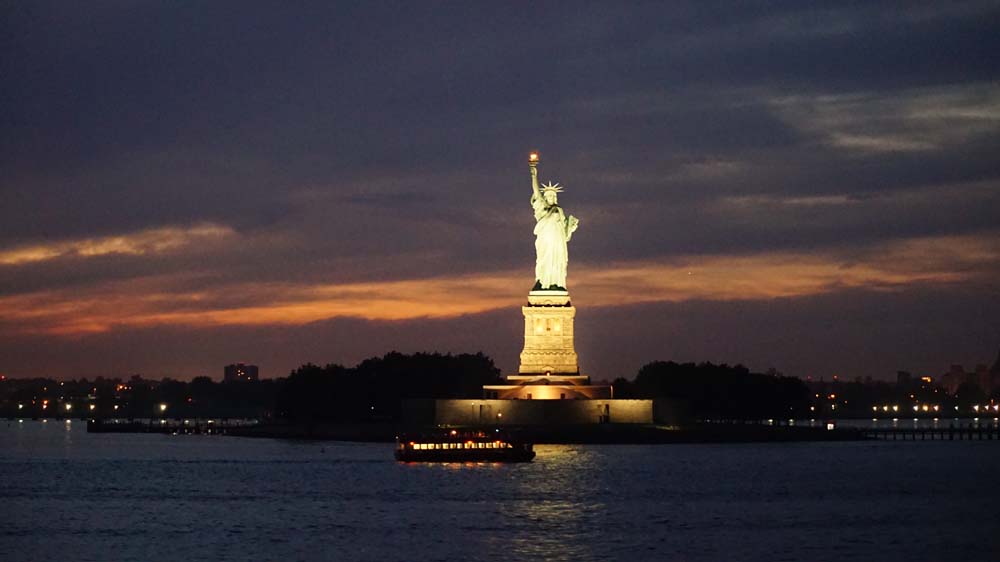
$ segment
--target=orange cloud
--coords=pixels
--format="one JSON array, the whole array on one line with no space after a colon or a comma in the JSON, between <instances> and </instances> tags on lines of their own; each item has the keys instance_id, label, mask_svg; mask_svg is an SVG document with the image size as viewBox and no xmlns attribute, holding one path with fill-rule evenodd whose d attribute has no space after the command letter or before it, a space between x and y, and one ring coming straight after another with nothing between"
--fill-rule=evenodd
<instances>
[{"instance_id":1,"label":"orange cloud","mask_svg":"<svg viewBox=\"0 0 1000 562\"><path fill-rule=\"evenodd\" d=\"M330 284L262 283L236 283L190 291L191 277L165 276L105 283L82 291L47 291L0 298L0 310L6 330L67 335L93 333L119 328L177 325L200 327L235 325L298 325L340 317L353 317L383 321L451 317L519 306L524 300L531 272L526 270L381 282ZM744 256L691 256L663 262L624 262L600 267L571 264L571 287L575 303L589 307L692 300L736 301L808 296L855 288L894 290L920 283L961 283L983 274L998 263L1000 244L994 236L913 239L870 249L868 253L850 260L832 254L772 253Z\"/></svg>"},{"instance_id":2,"label":"orange cloud","mask_svg":"<svg viewBox=\"0 0 1000 562\"><path fill-rule=\"evenodd\" d=\"M50 260L68 256L91 257L113 254L135 255L158 254L198 243L225 238L234 235L234 231L229 227L208 223L185 228L173 227L146 230L122 235L61 241L44 244L27 245L4 250L0 250L0 265L17 265Z\"/></svg>"}]
</instances>

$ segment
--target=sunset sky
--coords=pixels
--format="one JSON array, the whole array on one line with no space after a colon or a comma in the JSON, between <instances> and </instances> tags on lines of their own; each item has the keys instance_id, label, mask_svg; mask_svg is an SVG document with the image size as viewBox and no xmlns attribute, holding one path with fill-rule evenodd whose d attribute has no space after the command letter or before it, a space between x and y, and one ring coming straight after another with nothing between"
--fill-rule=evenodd
<instances>
[{"instance_id":1,"label":"sunset sky","mask_svg":"<svg viewBox=\"0 0 1000 562\"><path fill-rule=\"evenodd\" d=\"M569 288L577 309L577 347L583 371L598 380L632 375L651 360L726 362L799 376L894 378L897 369L936 376L953 364L993 363L1000 339L1000 2L829 3L797 1L764 3L334 2L282 4L250 2L6 2L0 11L0 373L9 376L221 376L223 364L240 361L260 365L262 377L283 376L303 362L349 364L390 351L486 352L506 372L516 370L524 326L520 309L533 282L534 256L527 153L541 152L540 178L566 186L559 202L581 221L570 245Z\"/></svg>"}]
</instances>

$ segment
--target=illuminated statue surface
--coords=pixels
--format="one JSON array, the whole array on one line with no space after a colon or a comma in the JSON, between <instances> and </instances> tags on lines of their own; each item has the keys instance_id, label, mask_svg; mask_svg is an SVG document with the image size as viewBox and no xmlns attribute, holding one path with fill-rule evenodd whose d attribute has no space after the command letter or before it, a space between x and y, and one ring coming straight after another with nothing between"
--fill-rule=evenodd
<instances>
[{"instance_id":1,"label":"illuminated statue surface","mask_svg":"<svg viewBox=\"0 0 1000 562\"><path fill-rule=\"evenodd\" d=\"M566 290L566 284L568 257L568 244L579 223L576 217L566 215L557 202L557 194L563 190L558 184L550 184L539 186L538 179L537 162L530 165L532 184L531 204L536 222L534 233L536 237L535 245L536 249L535 290Z\"/></svg>"}]
</instances>

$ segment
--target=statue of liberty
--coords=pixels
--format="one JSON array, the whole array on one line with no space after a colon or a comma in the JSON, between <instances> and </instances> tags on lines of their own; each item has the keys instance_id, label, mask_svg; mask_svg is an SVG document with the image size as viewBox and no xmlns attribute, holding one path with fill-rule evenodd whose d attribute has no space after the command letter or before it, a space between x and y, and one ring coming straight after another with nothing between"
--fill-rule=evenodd
<instances>
[{"instance_id":1,"label":"statue of liberty","mask_svg":"<svg viewBox=\"0 0 1000 562\"><path fill-rule=\"evenodd\" d=\"M537 153L533 153L528 157L532 180L532 192L531 203L536 221L535 231L536 265L535 271L536 282L533 290L566 290L566 284L568 257L568 243L580 223L576 217L566 215L557 202L557 194L563 191L558 183L539 186L537 169L538 159Z\"/></svg>"}]
</instances>

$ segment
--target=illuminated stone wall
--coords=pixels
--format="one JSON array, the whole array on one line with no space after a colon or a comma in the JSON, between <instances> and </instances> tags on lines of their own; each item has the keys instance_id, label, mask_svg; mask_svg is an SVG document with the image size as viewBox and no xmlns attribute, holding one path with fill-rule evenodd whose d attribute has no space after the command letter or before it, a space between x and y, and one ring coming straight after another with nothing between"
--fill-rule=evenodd
<instances>
[{"instance_id":1,"label":"illuminated stone wall","mask_svg":"<svg viewBox=\"0 0 1000 562\"><path fill-rule=\"evenodd\" d=\"M611 387L607 385L543 385L534 384L530 385L484 385L484 398L507 400L517 399L521 400L598 399L611 400Z\"/></svg>"},{"instance_id":2,"label":"illuminated stone wall","mask_svg":"<svg viewBox=\"0 0 1000 562\"><path fill-rule=\"evenodd\" d=\"M579 372L578 357L574 347L574 321L576 309L570 303L568 292L560 291L532 291L529 295L529 305L521 308L525 319L524 347L520 356L519 373L560 373L575 374Z\"/></svg>"},{"instance_id":3,"label":"illuminated stone wall","mask_svg":"<svg viewBox=\"0 0 1000 562\"><path fill-rule=\"evenodd\" d=\"M435 424L459 425L549 425L610 423L653 424L653 400L621 400L617 399L579 400L463 400L434 400L434 420Z\"/></svg>"}]
</instances>

